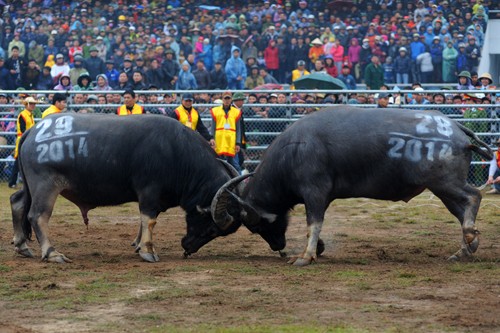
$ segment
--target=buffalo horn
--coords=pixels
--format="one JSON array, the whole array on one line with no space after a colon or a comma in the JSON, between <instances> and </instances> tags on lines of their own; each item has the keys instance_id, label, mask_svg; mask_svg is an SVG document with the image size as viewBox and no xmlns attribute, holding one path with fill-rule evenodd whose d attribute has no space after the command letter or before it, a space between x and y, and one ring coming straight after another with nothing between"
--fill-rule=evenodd
<instances>
[{"instance_id":1,"label":"buffalo horn","mask_svg":"<svg viewBox=\"0 0 500 333\"><path fill-rule=\"evenodd\" d=\"M239 176L230 180L223 185L217 192L214 197L211 204L211 211L212 217L216 225L223 230L227 229L232 223L234 219L227 211L227 205L232 192L236 188L240 182L249 177L253 175L253 172L248 174Z\"/></svg>"},{"instance_id":2,"label":"buffalo horn","mask_svg":"<svg viewBox=\"0 0 500 333\"><path fill-rule=\"evenodd\" d=\"M226 161L222 159L218 159L223 165L230 175L232 179L233 178L238 177L239 175L238 171L229 163Z\"/></svg>"}]
</instances>

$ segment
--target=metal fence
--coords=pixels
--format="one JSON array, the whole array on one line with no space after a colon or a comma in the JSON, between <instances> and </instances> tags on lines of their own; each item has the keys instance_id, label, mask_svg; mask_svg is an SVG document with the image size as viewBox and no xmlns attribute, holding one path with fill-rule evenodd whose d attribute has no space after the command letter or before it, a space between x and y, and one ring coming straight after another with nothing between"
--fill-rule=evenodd
<instances>
[{"instance_id":1,"label":"metal fence","mask_svg":"<svg viewBox=\"0 0 500 333\"><path fill-rule=\"evenodd\" d=\"M250 104L248 98L243 107L247 143L244 166L251 171L259 164L262 154L272 141L277 136L291 124L307 114L332 105L324 100L318 103L316 99L309 99L309 95L317 96L323 94L331 94L331 91L281 91L243 91L248 94L256 94L257 98L256 102ZM499 137L500 125L500 119L496 116L500 109L500 105L490 104L465 105L447 104L437 105L429 104L425 105L397 105L404 109L437 110L472 129L481 139L493 147ZM7 181L12 171L13 159L12 154L15 146L16 130L16 119L23 106L14 99L14 103L0 105L0 181ZM107 98L80 104L73 104L74 95L83 92L68 92L70 96L66 112L115 113L120 104L121 91L111 92L90 92L96 96ZM137 92L146 111L150 113L166 115L180 105L180 97L182 93L176 92L154 91ZM211 122L209 110L218 103L211 102L222 92L207 91L203 92L192 92L195 96L194 107L200 112L203 123L210 129ZM479 155L474 154L469 180L474 185L484 184L487 178L489 161L480 160ZM464 118L463 111L471 108L480 109L484 117L469 119ZM336 103L348 103L349 92L337 90ZM50 104L40 104L35 112L35 118L40 118L41 112ZM284 94L280 98L281 102L267 99L272 94ZM374 108L377 104L357 104L352 106L367 108ZM166 104L163 95L174 93L174 98ZM374 91L357 91L351 93L373 94ZM399 94L411 93L411 91L400 91ZM437 90L431 90L426 92L441 92ZM498 91L492 91L493 97ZM258 98L266 95L266 99ZM292 95L301 98L291 98ZM343 105L334 105L339 108ZM153 94L157 97L150 98Z\"/></svg>"}]
</instances>

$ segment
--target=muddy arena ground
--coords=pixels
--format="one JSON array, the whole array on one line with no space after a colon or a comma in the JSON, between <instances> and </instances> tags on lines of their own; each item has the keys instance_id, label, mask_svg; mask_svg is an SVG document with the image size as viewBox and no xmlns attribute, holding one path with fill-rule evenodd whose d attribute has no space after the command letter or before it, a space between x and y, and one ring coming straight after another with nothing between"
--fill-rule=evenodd
<instances>
[{"instance_id":1,"label":"muddy arena ground","mask_svg":"<svg viewBox=\"0 0 500 333\"><path fill-rule=\"evenodd\" d=\"M88 228L83 224L78 208L63 199L59 199L50 222L50 236L55 248L74 261L69 264L50 264L40 261L40 249L36 241L30 244L37 258L29 259L15 255L11 242L13 233L8 198L13 191L2 183L0 192L0 333L40 332L345 332L500 332L500 195L484 195L476 224L481 232L481 245L471 262L449 263L446 258L458 250L462 235L459 223L431 193L425 192L407 204L360 199L337 200L329 207L321 236L327 245L324 254L311 266L300 268L289 265L257 235L252 235L244 226L234 235L214 240L188 259L183 259L180 241L185 232L184 212L179 208L160 215L153 239L161 261L155 264L143 262L130 245L138 231L139 217L136 203L92 210ZM287 253L292 256L302 251L307 240L303 205L293 210L287 237Z\"/></svg>"}]
</instances>

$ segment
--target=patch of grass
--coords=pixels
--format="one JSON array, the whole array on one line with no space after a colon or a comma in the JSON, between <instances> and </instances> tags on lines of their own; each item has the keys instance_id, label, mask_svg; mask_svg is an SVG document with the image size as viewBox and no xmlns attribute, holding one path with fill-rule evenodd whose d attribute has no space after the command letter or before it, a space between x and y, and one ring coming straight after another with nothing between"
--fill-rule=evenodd
<instances>
[{"instance_id":1,"label":"patch of grass","mask_svg":"<svg viewBox=\"0 0 500 333\"><path fill-rule=\"evenodd\" d=\"M367 276L367 274L363 272L348 270L346 271L338 271L334 273L334 276L344 279L357 278L362 278Z\"/></svg>"},{"instance_id":2,"label":"patch of grass","mask_svg":"<svg viewBox=\"0 0 500 333\"><path fill-rule=\"evenodd\" d=\"M225 328L208 325L202 325L194 327L185 328L181 328L170 325L161 325L151 329L147 332L154 333L166 332L175 333L180 333L203 332L209 333L213 332L218 333L251 333L255 332L264 333L329 333L364 333L368 331L350 327L319 327L315 325L308 326L290 325L268 326L237 326L225 327Z\"/></svg>"},{"instance_id":3,"label":"patch of grass","mask_svg":"<svg viewBox=\"0 0 500 333\"><path fill-rule=\"evenodd\" d=\"M1 264L0 265L0 272L9 272L13 269L11 267Z\"/></svg>"}]
</instances>

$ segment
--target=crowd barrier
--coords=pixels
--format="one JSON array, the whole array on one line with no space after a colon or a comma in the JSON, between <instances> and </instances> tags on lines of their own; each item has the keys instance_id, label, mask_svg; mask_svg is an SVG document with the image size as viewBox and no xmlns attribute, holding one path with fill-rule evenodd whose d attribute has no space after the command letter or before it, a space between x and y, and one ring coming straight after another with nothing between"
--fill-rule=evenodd
<instances>
[{"instance_id":1,"label":"crowd barrier","mask_svg":"<svg viewBox=\"0 0 500 333\"><path fill-rule=\"evenodd\" d=\"M315 90L311 91L295 90L263 91L244 91L242 92L261 94L284 93L288 96L285 103L277 104L261 103L251 104L245 103L244 108L246 140L245 159L244 165L250 171L254 170L260 162L261 156L272 140L290 125L308 113L328 107L343 107L343 104L291 103L290 94L329 94L333 91ZM490 104L461 105L451 104L436 105L431 104L425 105L390 105L390 107L398 107L403 109L437 110L472 129L478 136L495 150L495 144L500 136L500 118L496 117L500 109L500 105ZM12 154L16 139L15 124L17 115L24 107L17 102L13 104L0 105L0 181L6 181L10 175L13 162ZM71 95L82 92L69 91L69 102L66 111L73 112L106 113L114 113L121 104L71 104ZM146 103L142 104L147 111L154 113L162 114L167 110L173 110L180 105L180 98L184 92L174 91L144 91L135 93L148 95L155 94L161 97L166 93L174 93L177 99L170 104L163 104L161 98L158 103L150 104ZM474 153L469 180L473 184L477 186L484 184L487 178L489 161L481 160L479 156ZM210 102L195 102L194 107L200 112L203 123L210 129L211 121L209 109L217 104ZM484 110L485 117L470 119L464 119L462 112L466 108L474 108ZM196 96L202 93L206 93L210 96L222 91L189 91ZM40 104L34 114L39 116L43 110L50 105ZM374 108L377 104L358 104L349 106L355 107ZM358 90L350 92L369 94L388 91L375 91ZM268 117L259 116L257 111L267 110ZM334 91L337 94L346 96L350 91ZM444 91L435 89L424 91L431 94ZM122 91L107 91L102 94L120 94ZM412 90L400 90L399 94L412 93ZM446 91L447 94L464 93L456 91ZM20 91L10 91L14 98ZM495 96L500 91L487 92ZM98 96L101 92L89 92ZM50 93L54 92L41 92L35 94ZM344 103L349 99L345 98Z\"/></svg>"}]
</instances>

